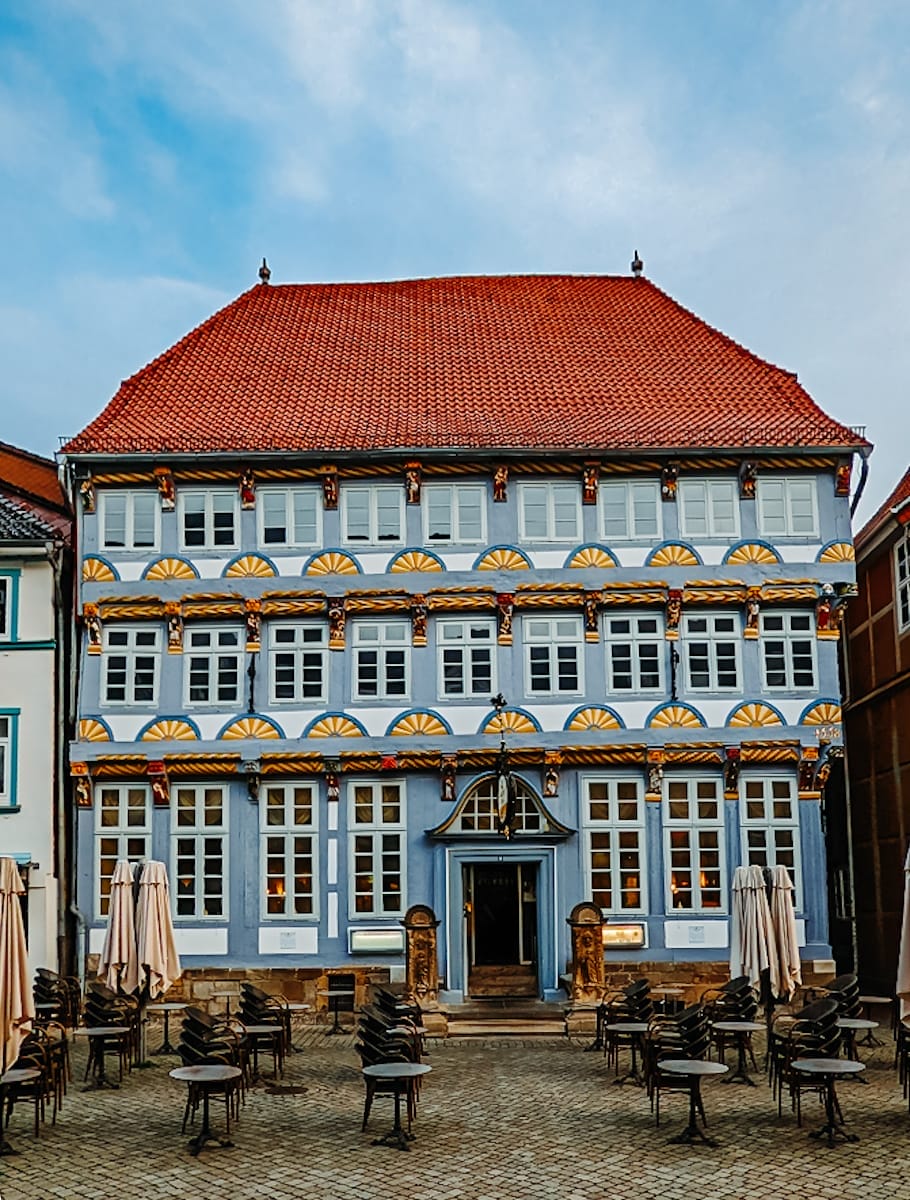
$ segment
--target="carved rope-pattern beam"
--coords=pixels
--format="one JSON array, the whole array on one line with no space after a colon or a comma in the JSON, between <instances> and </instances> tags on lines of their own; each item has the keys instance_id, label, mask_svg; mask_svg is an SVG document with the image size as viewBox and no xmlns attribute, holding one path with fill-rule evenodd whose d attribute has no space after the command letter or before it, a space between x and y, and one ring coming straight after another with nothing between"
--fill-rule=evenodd
<instances>
[{"instance_id":1,"label":"carved rope-pattern beam","mask_svg":"<svg viewBox=\"0 0 910 1200\"><path fill-rule=\"evenodd\" d=\"M327 607L327 602L325 598L319 599L312 598L308 599L302 599L264 600L262 606L262 615L264 616L324 615Z\"/></svg>"},{"instance_id":2,"label":"carved rope-pattern beam","mask_svg":"<svg viewBox=\"0 0 910 1200\"><path fill-rule=\"evenodd\" d=\"M322 774L326 769L323 755L317 752L296 752L283 755L262 754L261 759L261 767L263 776L269 777L305 774Z\"/></svg>"},{"instance_id":3,"label":"carved rope-pattern beam","mask_svg":"<svg viewBox=\"0 0 910 1200\"><path fill-rule=\"evenodd\" d=\"M741 746L741 762L746 763L768 763L799 762L800 752L798 743L777 742L773 743L753 743L743 742Z\"/></svg>"},{"instance_id":4,"label":"carved rope-pattern beam","mask_svg":"<svg viewBox=\"0 0 910 1200\"><path fill-rule=\"evenodd\" d=\"M100 606L100 613L102 621L117 620L147 619L160 620L164 618L165 612L164 600L155 602L138 604L130 603L123 603Z\"/></svg>"},{"instance_id":5,"label":"carved rope-pattern beam","mask_svg":"<svg viewBox=\"0 0 910 1200\"><path fill-rule=\"evenodd\" d=\"M786 602L806 600L815 601L818 597L817 585L788 587L766 586L762 588L761 598L765 601L777 601Z\"/></svg>"},{"instance_id":6,"label":"carved rope-pattern beam","mask_svg":"<svg viewBox=\"0 0 910 1200\"><path fill-rule=\"evenodd\" d=\"M96 485L121 484L146 483L150 485L155 485L155 478L150 467L147 471L125 472L118 472L96 475L92 475L92 482Z\"/></svg>"},{"instance_id":7,"label":"carved rope-pattern beam","mask_svg":"<svg viewBox=\"0 0 910 1200\"><path fill-rule=\"evenodd\" d=\"M583 606L584 600L584 590L577 589L570 593L564 592L555 593L551 592L539 592L532 595L523 595L515 594L514 601L515 607L523 609L556 608L578 608Z\"/></svg>"},{"instance_id":8,"label":"carved rope-pattern beam","mask_svg":"<svg viewBox=\"0 0 910 1200\"><path fill-rule=\"evenodd\" d=\"M490 612L496 607L495 595L491 593L475 595L466 594L458 595L447 594L439 595L431 592L427 594L428 611L437 612L481 611Z\"/></svg>"},{"instance_id":9,"label":"carved rope-pattern beam","mask_svg":"<svg viewBox=\"0 0 910 1200\"><path fill-rule=\"evenodd\" d=\"M683 593L683 604L703 604L744 603L746 595L746 587L716 589L700 588L694 591L684 586Z\"/></svg>"},{"instance_id":10,"label":"carved rope-pattern beam","mask_svg":"<svg viewBox=\"0 0 910 1200\"><path fill-rule=\"evenodd\" d=\"M683 750L668 750L666 754L666 764L720 764L721 760L720 751L703 749Z\"/></svg>"},{"instance_id":11,"label":"carved rope-pattern beam","mask_svg":"<svg viewBox=\"0 0 910 1200\"><path fill-rule=\"evenodd\" d=\"M345 609L349 614L368 613L401 613L409 611L410 603L410 597L406 594L373 595L361 596L356 593L347 593L345 600Z\"/></svg>"},{"instance_id":12,"label":"carved rope-pattern beam","mask_svg":"<svg viewBox=\"0 0 910 1200\"><path fill-rule=\"evenodd\" d=\"M201 757L165 754L164 759L169 775L173 778L198 778L214 774L235 774L241 760L239 755L208 754Z\"/></svg>"},{"instance_id":13,"label":"carved rope-pattern beam","mask_svg":"<svg viewBox=\"0 0 910 1200\"><path fill-rule=\"evenodd\" d=\"M216 617L229 617L242 616L245 611L243 602L239 600L225 601L218 602L185 604L183 610L185 618L203 617L207 618Z\"/></svg>"}]
</instances>

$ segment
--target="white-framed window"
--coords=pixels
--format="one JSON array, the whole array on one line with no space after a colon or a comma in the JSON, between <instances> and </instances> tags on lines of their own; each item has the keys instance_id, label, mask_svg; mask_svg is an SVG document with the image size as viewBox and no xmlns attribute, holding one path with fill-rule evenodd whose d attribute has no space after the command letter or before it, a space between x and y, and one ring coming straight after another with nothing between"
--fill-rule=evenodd
<instances>
[{"instance_id":1,"label":"white-framed window","mask_svg":"<svg viewBox=\"0 0 910 1200\"><path fill-rule=\"evenodd\" d=\"M229 550L238 548L239 498L235 490L198 489L178 491L178 503L181 538L181 547L186 550Z\"/></svg>"},{"instance_id":2,"label":"white-framed window","mask_svg":"<svg viewBox=\"0 0 910 1200\"><path fill-rule=\"evenodd\" d=\"M816 481L814 477L759 476L756 487L757 517L759 533L765 537L798 536L810 538L817 537L819 532Z\"/></svg>"},{"instance_id":3,"label":"white-framed window","mask_svg":"<svg viewBox=\"0 0 910 1200\"><path fill-rule=\"evenodd\" d=\"M316 917L318 890L316 885L318 857L317 822L317 789L314 783L287 782L262 786L259 803L260 817L262 912L264 918Z\"/></svg>"},{"instance_id":4,"label":"white-framed window","mask_svg":"<svg viewBox=\"0 0 910 1200\"><path fill-rule=\"evenodd\" d=\"M762 867L786 866L795 887L796 908L801 908L802 887L799 832L798 802L795 777L785 774L761 775L743 772L740 777L740 797L742 860L745 865L758 865Z\"/></svg>"},{"instance_id":5,"label":"white-framed window","mask_svg":"<svg viewBox=\"0 0 910 1200\"><path fill-rule=\"evenodd\" d=\"M483 484L426 484L423 489L424 535L426 543L434 545L452 543L483 543L486 538L486 490Z\"/></svg>"},{"instance_id":6,"label":"white-framed window","mask_svg":"<svg viewBox=\"0 0 910 1200\"><path fill-rule=\"evenodd\" d=\"M404 525L404 488L399 484L348 484L341 487L341 509L343 540L348 543L363 544L375 544L398 543L402 541Z\"/></svg>"},{"instance_id":7,"label":"white-framed window","mask_svg":"<svg viewBox=\"0 0 910 1200\"><path fill-rule=\"evenodd\" d=\"M16 585L18 581L18 573L0 571L0 642L6 642L14 640L16 632L14 626L14 616Z\"/></svg>"},{"instance_id":8,"label":"white-framed window","mask_svg":"<svg viewBox=\"0 0 910 1200\"><path fill-rule=\"evenodd\" d=\"M175 916L179 918L225 920L228 915L227 870L228 864L228 808L226 787L218 785L198 784L172 787L172 873Z\"/></svg>"},{"instance_id":9,"label":"white-framed window","mask_svg":"<svg viewBox=\"0 0 910 1200\"><path fill-rule=\"evenodd\" d=\"M95 909L97 917L102 918L108 915L111 891L111 881L117 861L124 859L136 864L151 857L151 800L149 787L141 784L107 784L95 786Z\"/></svg>"},{"instance_id":10,"label":"white-framed window","mask_svg":"<svg viewBox=\"0 0 910 1200\"><path fill-rule=\"evenodd\" d=\"M897 623L899 632L903 634L910 626L910 531L907 531L895 547L895 578Z\"/></svg>"},{"instance_id":11,"label":"white-framed window","mask_svg":"<svg viewBox=\"0 0 910 1200\"><path fill-rule=\"evenodd\" d=\"M583 818L587 853L588 894L603 912L612 914L647 911L645 804L641 779L632 775L587 777L583 782L584 806Z\"/></svg>"},{"instance_id":12,"label":"white-framed window","mask_svg":"<svg viewBox=\"0 0 910 1200\"><path fill-rule=\"evenodd\" d=\"M722 790L720 777L666 775L664 781L663 811L666 876L666 901L668 913L687 912L723 912L726 888Z\"/></svg>"},{"instance_id":13,"label":"white-framed window","mask_svg":"<svg viewBox=\"0 0 910 1200\"><path fill-rule=\"evenodd\" d=\"M15 807L17 803L16 773L17 755L17 746L16 742L18 718L18 711L0 711L0 807Z\"/></svg>"},{"instance_id":14,"label":"white-framed window","mask_svg":"<svg viewBox=\"0 0 910 1200\"><path fill-rule=\"evenodd\" d=\"M685 614L683 620L683 645L687 688L694 691L740 691L740 623L737 614Z\"/></svg>"},{"instance_id":15,"label":"white-framed window","mask_svg":"<svg viewBox=\"0 0 910 1200\"><path fill-rule=\"evenodd\" d=\"M269 672L271 701L275 703L317 703L327 701L327 630L323 622L281 622L269 625Z\"/></svg>"},{"instance_id":16,"label":"white-framed window","mask_svg":"<svg viewBox=\"0 0 910 1200\"><path fill-rule=\"evenodd\" d=\"M666 651L662 616L657 614L627 614L614 616L605 616L603 622L607 661L607 692L627 695L633 693L662 691L664 687L664 662Z\"/></svg>"},{"instance_id":17,"label":"white-framed window","mask_svg":"<svg viewBox=\"0 0 910 1200\"><path fill-rule=\"evenodd\" d=\"M353 640L355 663L354 695L356 699L405 699L410 693L410 626L407 620L394 619L390 620L358 620L353 627Z\"/></svg>"},{"instance_id":18,"label":"white-framed window","mask_svg":"<svg viewBox=\"0 0 910 1200\"><path fill-rule=\"evenodd\" d=\"M366 781L348 783L350 866L350 917L402 916L406 910L405 789L402 781Z\"/></svg>"},{"instance_id":19,"label":"white-framed window","mask_svg":"<svg viewBox=\"0 0 910 1200\"><path fill-rule=\"evenodd\" d=\"M322 489L317 485L289 488L260 488L257 493L257 508L259 543L263 548L278 547L313 547L319 545L321 537Z\"/></svg>"},{"instance_id":20,"label":"white-framed window","mask_svg":"<svg viewBox=\"0 0 910 1200\"><path fill-rule=\"evenodd\" d=\"M525 691L529 696L580 694L584 687L583 658L583 636L581 619L573 617L526 617L523 622L523 637L525 649Z\"/></svg>"},{"instance_id":21,"label":"white-framed window","mask_svg":"<svg viewBox=\"0 0 910 1200\"><path fill-rule=\"evenodd\" d=\"M575 482L539 482L518 484L519 513L519 536L522 541L579 541L581 522L580 485Z\"/></svg>"},{"instance_id":22,"label":"white-framed window","mask_svg":"<svg viewBox=\"0 0 910 1200\"><path fill-rule=\"evenodd\" d=\"M458 819L457 829L463 833L499 833L500 805L499 782L497 777L491 775L477 782L466 795ZM513 828L520 833L547 833L549 825L535 799L534 793L522 778L512 775L514 806Z\"/></svg>"},{"instance_id":23,"label":"white-framed window","mask_svg":"<svg viewBox=\"0 0 910 1200\"><path fill-rule=\"evenodd\" d=\"M599 484L599 506L602 537L608 542L628 540L644 540L649 542L659 540L661 525L660 491L658 482L650 480L606 480Z\"/></svg>"},{"instance_id":24,"label":"white-framed window","mask_svg":"<svg viewBox=\"0 0 910 1200\"><path fill-rule=\"evenodd\" d=\"M240 626L201 626L191 625L186 628L184 639L184 696L187 707L236 705L241 696L245 635Z\"/></svg>"},{"instance_id":25,"label":"white-framed window","mask_svg":"<svg viewBox=\"0 0 910 1200\"><path fill-rule=\"evenodd\" d=\"M739 486L737 481L724 479L689 479L678 482L678 501L680 530L683 537L702 538L736 537L739 533Z\"/></svg>"},{"instance_id":26,"label":"white-framed window","mask_svg":"<svg viewBox=\"0 0 910 1200\"><path fill-rule=\"evenodd\" d=\"M109 706L124 705L153 706L157 701L161 642L160 631L156 626L138 625L132 626L106 627L103 632L103 674L102 695L104 704Z\"/></svg>"},{"instance_id":27,"label":"white-framed window","mask_svg":"<svg viewBox=\"0 0 910 1200\"><path fill-rule=\"evenodd\" d=\"M160 532L160 502L156 491L101 491L99 495L99 544L102 549L141 550L158 548Z\"/></svg>"},{"instance_id":28,"label":"white-framed window","mask_svg":"<svg viewBox=\"0 0 910 1200\"><path fill-rule=\"evenodd\" d=\"M439 619L436 624L439 694L441 698L456 697L491 697L496 690L495 654L496 644L495 622L482 618L477 619Z\"/></svg>"},{"instance_id":29,"label":"white-framed window","mask_svg":"<svg viewBox=\"0 0 910 1200\"><path fill-rule=\"evenodd\" d=\"M760 613L760 623L764 684L767 690L790 690L811 689L816 686L816 644L814 615L810 610L789 612L769 611Z\"/></svg>"}]
</instances>

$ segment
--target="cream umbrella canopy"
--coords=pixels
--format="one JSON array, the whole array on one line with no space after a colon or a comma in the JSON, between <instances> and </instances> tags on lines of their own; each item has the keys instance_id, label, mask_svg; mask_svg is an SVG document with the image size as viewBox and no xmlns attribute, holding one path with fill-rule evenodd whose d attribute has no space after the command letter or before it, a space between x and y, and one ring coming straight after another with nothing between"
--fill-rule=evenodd
<instances>
[{"instance_id":1,"label":"cream umbrella canopy","mask_svg":"<svg viewBox=\"0 0 910 1200\"><path fill-rule=\"evenodd\" d=\"M899 1017L901 1022L910 1016L910 849L908 849L905 865L905 885L900 944L897 970L896 993L900 1007Z\"/></svg>"},{"instance_id":2,"label":"cream umbrella canopy","mask_svg":"<svg viewBox=\"0 0 910 1200\"><path fill-rule=\"evenodd\" d=\"M33 997L29 984L26 939L19 896L25 891L15 861L9 858L0 858L0 1074L13 1064L18 1056L20 1046L29 1031L23 1026L35 1016Z\"/></svg>"},{"instance_id":3,"label":"cream umbrella canopy","mask_svg":"<svg viewBox=\"0 0 910 1200\"><path fill-rule=\"evenodd\" d=\"M140 987L140 966L137 951L135 925L135 904L133 891L134 871L132 864L126 860L118 860L112 876L106 935L99 965L98 978L104 979L109 988L131 994Z\"/></svg>"},{"instance_id":4,"label":"cream umbrella canopy","mask_svg":"<svg viewBox=\"0 0 910 1200\"><path fill-rule=\"evenodd\" d=\"M762 971L769 970L772 993L779 987L779 971L775 939L762 868L756 865L736 868L733 883L733 916L731 932L730 970L733 977L747 975L753 987L760 985Z\"/></svg>"},{"instance_id":5,"label":"cream umbrella canopy","mask_svg":"<svg viewBox=\"0 0 910 1200\"><path fill-rule=\"evenodd\" d=\"M138 960L142 968L148 972L147 982L149 998L154 999L166 992L181 975L181 965L176 949L170 908L168 880L165 865L157 861L147 861L140 876L137 914Z\"/></svg>"},{"instance_id":6,"label":"cream umbrella canopy","mask_svg":"<svg viewBox=\"0 0 910 1200\"><path fill-rule=\"evenodd\" d=\"M801 982L801 968L793 898L794 886L786 867L780 864L772 869L771 918L774 930L778 971L778 986L776 991L772 990L773 998L789 1000Z\"/></svg>"}]
</instances>

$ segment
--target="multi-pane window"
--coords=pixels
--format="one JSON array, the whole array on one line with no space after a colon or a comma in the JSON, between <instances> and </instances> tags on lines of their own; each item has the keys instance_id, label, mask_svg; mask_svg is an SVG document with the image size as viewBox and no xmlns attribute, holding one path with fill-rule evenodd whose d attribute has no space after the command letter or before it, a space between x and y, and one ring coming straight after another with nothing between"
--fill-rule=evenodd
<instances>
[{"instance_id":1,"label":"multi-pane window","mask_svg":"<svg viewBox=\"0 0 910 1200\"><path fill-rule=\"evenodd\" d=\"M8 713L0 715L0 807L16 805L16 798L14 784L15 740L16 726L16 714Z\"/></svg>"},{"instance_id":2,"label":"multi-pane window","mask_svg":"<svg viewBox=\"0 0 910 1200\"><path fill-rule=\"evenodd\" d=\"M599 501L602 535L605 540L612 541L638 539L650 541L658 540L660 533L660 501L659 486L656 481L601 481L599 489Z\"/></svg>"},{"instance_id":3,"label":"multi-pane window","mask_svg":"<svg viewBox=\"0 0 910 1200\"><path fill-rule=\"evenodd\" d=\"M547 482L520 484L518 489L520 539L528 541L578 541L581 524L580 515L580 490L578 483Z\"/></svg>"},{"instance_id":4,"label":"multi-pane window","mask_svg":"<svg viewBox=\"0 0 910 1200\"><path fill-rule=\"evenodd\" d=\"M643 912L646 906L645 891L646 874L645 851L646 842L644 804L641 781L635 778L618 776L587 779L584 783L585 808L584 812L588 857L589 896L605 913Z\"/></svg>"},{"instance_id":5,"label":"multi-pane window","mask_svg":"<svg viewBox=\"0 0 910 1200\"><path fill-rule=\"evenodd\" d=\"M582 666L583 644L581 619L570 617L547 618L527 617L522 624L525 649L526 693L531 695L579 694L583 689L583 675Z\"/></svg>"},{"instance_id":6,"label":"multi-pane window","mask_svg":"<svg viewBox=\"0 0 910 1200\"><path fill-rule=\"evenodd\" d=\"M318 486L288 489L262 488L257 492L257 503L260 545L264 547L310 547L318 544L320 536L320 519L322 508L322 491Z\"/></svg>"},{"instance_id":7,"label":"multi-pane window","mask_svg":"<svg viewBox=\"0 0 910 1200\"><path fill-rule=\"evenodd\" d=\"M100 544L103 549L141 550L154 548L158 545L160 503L157 493L152 491L114 491L101 493L99 499Z\"/></svg>"},{"instance_id":8,"label":"multi-pane window","mask_svg":"<svg viewBox=\"0 0 910 1200\"><path fill-rule=\"evenodd\" d=\"M12 626L12 610L13 576L6 574L0 574L0 642L11 640L13 635Z\"/></svg>"},{"instance_id":9,"label":"multi-pane window","mask_svg":"<svg viewBox=\"0 0 910 1200\"><path fill-rule=\"evenodd\" d=\"M145 785L120 784L96 787L95 825L96 865L96 912L99 917L107 916L110 902L112 877L118 860L128 860L135 864L151 856L151 808L149 790Z\"/></svg>"},{"instance_id":10,"label":"multi-pane window","mask_svg":"<svg viewBox=\"0 0 910 1200\"><path fill-rule=\"evenodd\" d=\"M156 704L160 653L160 631L152 626L145 626L105 628L103 636L103 678L102 693L106 705L152 705Z\"/></svg>"},{"instance_id":11,"label":"multi-pane window","mask_svg":"<svg viewBox=\"0 0 910 1200\"><path fill-rule=\"evenodd\" d=\"M351 865L351 913L352 917L371 916L402 916L405 910L405 798L403 782L366 782L350 783L348 794L350 809L349 817Z\"/></svg>"},{"instance_id":12,"label":"multi-pane window","mask_svg":"<svg viewBox=\"0 0 910 1200\"><path fill-rule=\"evenodd\" d=\"M187 629L184 641L185 698L188 705L235 705L240 697L244 639L242 628L221 626L203 627L192 626Z\"/></svg>"},{"instance_id":13,"label":"multi-pane window","mask_svg":"<svg viewBox=\"0 0 910 1200\"><path fill-rule=\"evenodd\" d=\"M902 540L898 542L895 548L895 577L898 629L900 633L910 628L910 532L904 534Z\"/></svg>"},{"instance_id":14,"label":"multi-pane window","mask_svg":"<svg viewBox=\"0 0 910 1200\"><path fill-rule=\"evenodd\" d=\"M737 481L717 479L680 480L678 487L678 500L680 529L683 536L692 538L703 537L713 538L737 536L739 529L739 490Z\"/></svg>"},{"instance_id":15,"label":"multi-pane window","mask_svg":"<svg viewBox=\"0 0 910 1200\"><path fill-rule=\"evenodd\" d=\"M814 615L810 611L794 612L780 612L772 611L762 613L760 619L764 675L764 684L767 689L780 689L791 690L814 688L816 684Z\"/></svg>"},{"instance_id":16,"label":"multi-pane window","mask_svg":"<svg viewBox=\"0 0 910 1200\"><path fill-rule=\"evenodd\" d=\"M176 917L225 919L227 915L227 795L224 787L201 784L173 788L172 813L173 888Z\"/></svg>"},{"instance_id":17,"label":"multi-pane window","mask_svg":"<svg viewBox=\"0 0 910 1200\"><path fill-rule=\"evenodd\" d=\"M238 511L238 494L233 490L193 490L178 492L182 548L187 549L232 549L237 547Z\"/></svg>"},{"instance_id":18,"label":"multi-pane window","mask_svg":"<svg viewBox=\"0 0 910 1200\"><path fill-rule=\"evenodd\" d=\"M720 780L710 777L666 777L664 785L664 829L668 911L705 912L722 911L724 906L725 864L723 837L723 804Z\"/></svg>"},{"instance_id":19,"label":"multi-pane window","mask_svg":"<svg viewBox=\"0 0 910 1200\"><path fill-rule=\"evenodd\" d=\"M483 619L473 620L446 620L437 621L436 629L440 695L446 697L491 696L496 689L494 668L496 639L494 623Z\"/></svg>"},{"instance_id":20,"label":"multi-pane window","mask_svg":"<svg viewBox=\"0 0 910 1200\"><path fill-rule=\"evenodd\" d=\"M401 542L404 523L404 489L398 485L346 485L341 490L342 512L342 525L345 542L352 543L375 544Z\"/></svg>"},{"instance_id":21,"label":"multi-pane window","mask_svg":"<svg viewBox=\"0 0 910 1200\"><path fill-rule=\"evenodd\" d=\"M269 628L270 699L275 703L292 702L313 703L327 700L327 640L325 624L317 622L276 623Z\"/></svg>"},{"instance_id":22,"label":"multi-pane window","mask_svg":"<svg viewBox=\"0 0 910 1200\"><path fill-rule=\"evenodd\" d=\"M759 477L756 489L758 530L765 537L793 536L816 537L818 532L817 492L815 478Z\"/></svg>"},{"instance_id":23,"label":"multi-pane window","mask_svg":"<svg viewBox=\"0 0 910 1200\"><path fill-rule=\"evenodd\" d=\"M360 699L394 699L408 697L410 684L410 631L408 622L401 620L363 620L355 623L353 640L355 661L355 698Z\"/></svg>"},{"instance_id":24,"label":"multi-pane window","mask_svg":"<svg viewBox=\"0 0 910 1200\"><path fill-rule=\"evenodd\" d=\"M425 531L425 540L429 543L477 543L485 540L485 503L486 493L483 485L471 484L425 485L423 498Z\"/></svg>"},{"instance_id":25,"label":"multi-pane window","mask_svg":"<svg viewBox=\"0 0 910 1200\"><path fill-rule=\"evenodd\" d=\"M505 816L498 778L490 775L476 784L466 796L458 818L458 830L464 833L499 833L499 820ZM511 785L514 808L512 819L512 828L519 833L548 833L549 824L538 806L530 789L521 779L513 776Z\"/></svg>"},{"instance_id":26,"label":"multi-pane window","mask_svg":"<svg viewBox=\"0 0 910 1200\"><path fill-rule=\"evenodd\" d=\"M785 866L795 886L797 900L801 893L798 804L795 788L795 780L789 775L758 776L744 773L740 778L742 847L744 864L764 867Z\"/></svg>"},{"instance_id":27,"label":"multi-pane window","mask_svg":"<svg viewBox=\"0 0 910 1200\"><path fill-rule=\"evenodd\" d=\"M317 846L316 833L316 789L313 783L287 783L265 785L260 801L261 856L261 878L264 888L263 913L270 917L309 917L315 915Z\"/></svg>"},{"instance_id":28,"label":"multi-pane window","mask_svg":"<svg viewBox=\"0 0 910 1200\"><path fill-rule=\"evenodd\" d=\"M606 617L604 621L604 633L607 651L607 690L614 693L653 692L663 689L663 664L666 651L662 617L653 614Z\"/></svg>"},{"instance_id":29,"label":"multi-pane window","mask_svg":"<svg viewBox=\"0 0 910 1200\"><path fill-rule=\"evenodd\" d=\"M687 687L692 690L725 691L739 690L739 650L740 632L738 615L710 614L701 615L687 614L683 620L683 632Z\"/></svg>"}]
</instances>

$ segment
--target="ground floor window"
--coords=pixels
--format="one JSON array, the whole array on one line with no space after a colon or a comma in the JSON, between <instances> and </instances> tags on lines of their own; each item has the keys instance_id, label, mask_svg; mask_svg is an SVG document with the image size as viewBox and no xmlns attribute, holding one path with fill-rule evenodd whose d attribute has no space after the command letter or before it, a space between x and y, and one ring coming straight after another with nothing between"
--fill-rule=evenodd
<instances>
[{"instance_id":1,"label":"ground floor window","mask_svg":"<svg viewBox=\"0 0 910 1200\"><path fill-rule=\"evenodd\" d=\"M604 776L585 779L583 786L585 838L587 853L588 893L605 914L646 911L645 874L645 830L643 780L630 776Z\"/></svg>"},{"instance_id":2,"label":"ground floor window","mask_svg":"<svg viewBox=\"0 0 910 1200\"><path fill-rule=\"evenodd\" d=\"M742 847L742 860L745 865L758 865L764 867L786 866L794 885L797 908L801 907L802 888L796 779L789 775L744 775L740 779L740 804Z\"/></svg>"},{"instance_id":3,"label":"ground floor window","mask_svg":"<svg viewBox=\"0 0 910 1200\"><path fill-rule=\"evenodd\" d=\"M402 782L363 781L350 783L348 792L349 808L350 872L350 909L352 917L373 916L402 916L405 910L405 788Z\"/></svg>"},{"instance_id":4,"label":"ground floor window","mask_svg":"<svg viewBox=\"0 0 910 1200\"><path fill-rule=\"evenodd\" d=\"M214 918L225 919L228 915L227 890L227 834L228 810L226 790L223 786L199 785L181 786L172 789L172 828L173 892L176 918Z\"/></svg>"},{"instance_id":5,"label":"ground floor window","mask_svg":"<svg viewBox=\"0 0 910 1200\"><path fill-rule=\"evenodd\" d=\"M723 816L723 804L720 778L705 776L668 776L664 780L663 813L667 912L707 913L724 911L726 892Z\"/></svg>"},{"instance_id":6,"label":"ground floor window","mask_svg":"<svg viewBox=\"0 0 910 1200\"><path fill-rule=\"evenodd\" d=\"M95 815L95 846L96 914L102 918L108 917L112 878L117 860L127 860L135 864L151 857L151 808L149 790L145 785L122 784L97 787Z\"/></svg>"},{"instance_id":7,"label":"ground floor window","mask_svg":"<svg viewBox=\"0 0 910 1200\"><path fill-rule=\"evenodd\" d=\"M268 917L310 917L316 913L316 788L314 784L286 783L264 787L260 796L261 886L264 890L263 914Z\"/></svg>"}]
</instances>

